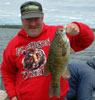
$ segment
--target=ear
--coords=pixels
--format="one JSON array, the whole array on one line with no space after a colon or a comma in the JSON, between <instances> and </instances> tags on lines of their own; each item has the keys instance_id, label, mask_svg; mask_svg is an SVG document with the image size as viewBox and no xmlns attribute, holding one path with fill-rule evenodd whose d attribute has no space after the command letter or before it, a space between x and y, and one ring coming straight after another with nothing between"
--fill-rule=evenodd
<instances>
[{"instance_id":1,"label":"ear","mask_svg":"<svg viewBox=\"0 0 95 100\"><path fill-rule=\"evenodd\" d=\"M42 17L42 20L44 20L44 17Z\"/></svg>"}]
</instances>

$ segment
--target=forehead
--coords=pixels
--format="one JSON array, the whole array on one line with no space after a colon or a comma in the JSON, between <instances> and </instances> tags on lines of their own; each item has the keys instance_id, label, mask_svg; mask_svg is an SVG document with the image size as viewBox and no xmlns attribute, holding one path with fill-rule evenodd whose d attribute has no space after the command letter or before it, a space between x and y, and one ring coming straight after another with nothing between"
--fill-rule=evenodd
<instances>
[{"instance_id":1,"label":"forehead","mask_svg":"<svg viewBox=\"0 0 95 100\"><path fill-rule=\"evenodd\" d=\"M26 18L29 19L42 19L44 17L32 17L30 18Z\"/></svg>"},{"instance_id":2,"label":"forehead","mask_svg":"<svg viewBox=\"0 0 95 100\"><path fill-rule=\"evenodd\" d=\"M35 20L42 20L44 18L42 17L39 17L35 18L26 18L21 20L30 20L28 21Z\"/></svg>"}]
</instances>

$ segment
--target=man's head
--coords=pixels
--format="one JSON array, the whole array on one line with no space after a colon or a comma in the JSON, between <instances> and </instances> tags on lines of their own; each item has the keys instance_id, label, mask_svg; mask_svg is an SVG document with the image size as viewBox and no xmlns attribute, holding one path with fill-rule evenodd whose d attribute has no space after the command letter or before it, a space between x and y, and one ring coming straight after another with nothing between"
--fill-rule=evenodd
<instances>
[{"instance_id":1,"label":"man's head","mask_svg":"<svg viewBox=\"0 0 95 100\"><path fill-rule=\"evenodd\" d=\"M43 16L44 16L42 7L40 3L33 1L28 1L30 2L25 2L25 3L21 5L20 9L21 13L22 24L25 31L28 35L32 37L36 37L42 32L43 26Z\"/></svg>"}]
</instances>

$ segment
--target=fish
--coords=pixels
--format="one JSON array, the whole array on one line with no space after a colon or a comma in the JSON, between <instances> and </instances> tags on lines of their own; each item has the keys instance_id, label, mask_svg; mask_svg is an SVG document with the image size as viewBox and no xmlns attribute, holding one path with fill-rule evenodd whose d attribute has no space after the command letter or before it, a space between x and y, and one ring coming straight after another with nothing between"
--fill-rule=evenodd
<instances>
[{"instance_id":1,"label":"fish","mask_svg":"<svg viewBox=\"0 0 95 100\"><path fill-rule=\"evenodd\" d=\"M60 82L61 76L62 76L67 79L70 78L71 75L69 70L67 66L68 62L69 62L69 58L70 52L74 52L74 50L70 47L70 43L68 38L66 34L66 29L64 29L58 28L50 45L48 56L44 71L44 75L48 75L50 72L52 77L51 82L49 88L49 98L54 97L52 96L57 96L55 97L60 98L61 93Z\"/></svg>"}]
</instances>

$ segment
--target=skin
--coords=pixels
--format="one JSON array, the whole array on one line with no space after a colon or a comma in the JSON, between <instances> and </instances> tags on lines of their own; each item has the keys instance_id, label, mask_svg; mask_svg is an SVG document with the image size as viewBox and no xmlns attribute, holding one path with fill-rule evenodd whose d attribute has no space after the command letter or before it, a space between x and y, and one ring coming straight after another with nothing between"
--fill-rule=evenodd
<instances>
[{"instance_id":1,"label":"skin","mask_svg":"<svg viewBox=\"0 0 95 100\"><path fill-rule=\"evenodd\" d=\"M70 23L66 25L62 28L66 28L67 30L67 34L74 36L79 34L80 30L77 24L73 23Z\"/></svg>"},{"instance_id":2,"label":"skin","mask_svg":"<svg viewBox=\"0 0 95 100\"><path fill-rule=\"evenodd\" d=\"M39 36L43 29L43 17L39 18L31 18L25 19L21 19L23 27L28 36L30 36L34 38L38 36ZM74 36L79 34L80 31L78 25L73 23L70 23L66 25L62 28L66 28L67 30L67 34ZM12 100L18 100L17 97L18 96L16 96L11 99Z\"/></svg>"},{"instance_id":3,"label":"skin","mask_svg":"<svg viewBox=\"0 0 95 100\"><path fill-rule=\"evenodd\" d=\"M35 37L39 36L42 31L43 27L43 17L39 18L34 18L22 19L22 24L24 29L28 36ZM78 35L79 33L79 26L78 28L77 24L71 23L66 25L63 27L67 29L67 34L74 36L74 35Z\"/></svg>"},{"instance_id":4,"label":"skin","mask_svg":"<svg viewBox=\"0 0 95 100\"><path fill-rule=\"evenodd\" d=\"M22 19L22 24L24 29L28 36L35 37L39 36L42 31L43 27L43 17L39 18L34 18Z\"/></svg>"}]
</instances>

